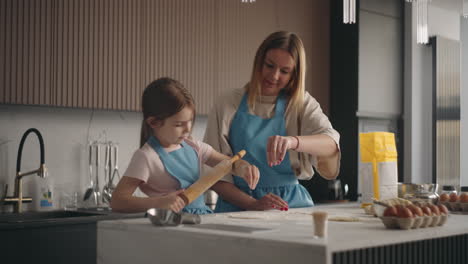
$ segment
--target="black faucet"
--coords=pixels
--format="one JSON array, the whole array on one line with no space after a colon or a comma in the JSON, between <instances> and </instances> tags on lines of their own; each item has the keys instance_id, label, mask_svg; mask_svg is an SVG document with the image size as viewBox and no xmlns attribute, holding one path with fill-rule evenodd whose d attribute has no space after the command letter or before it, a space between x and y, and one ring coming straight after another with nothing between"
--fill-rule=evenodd
<instances>
[{"instance_id":1,"label":"black faucet","mask_svg":"<svg viewBox=\"0 0 468 264\"><path fill-rule=\"evenodd\" d=\"M22 213L22 203L31 203L33 198L29 197L23 197L22 188L22 178L25 176L30 175L35 173L39 176L43 178L45 177L46 171L45 163L44 146L43 138L40 132L35 128L29 128L23 135L21 139L18 151L16 173L15 182L14 197L9 197L5 196L3 199L3 204L14 204L14 213ZM38 138L40 146L40 165L38 169L24 173L21 173L21 161L23 146L25 141L27 137L30 133L35 133Z\"/></svg>"}]
</instances>

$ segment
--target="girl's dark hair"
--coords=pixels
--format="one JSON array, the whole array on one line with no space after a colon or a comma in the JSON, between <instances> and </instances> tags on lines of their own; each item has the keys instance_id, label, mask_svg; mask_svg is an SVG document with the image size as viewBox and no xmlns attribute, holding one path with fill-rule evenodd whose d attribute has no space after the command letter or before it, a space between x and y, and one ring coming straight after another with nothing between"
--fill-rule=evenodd
<instances>
[{"instance_id":1,"label":"girl's dark hair","mask_svg":"<svg viewBox=\"0 0 468 264\"><path fill-rule=\"evenodd\" d=\"M189 91L179 82L170 78L164 77L156 80L149 84L145 89L142 96L142 107L143 117L140 141L140 147L144 145L153 132L151 128L147 122L147 118L154 117L158 121L164 122L165 119L178 113L185 107L187 106L193 109L193 113L195 118L195 107L193 98Z\"/></svg>"}]
</instances>

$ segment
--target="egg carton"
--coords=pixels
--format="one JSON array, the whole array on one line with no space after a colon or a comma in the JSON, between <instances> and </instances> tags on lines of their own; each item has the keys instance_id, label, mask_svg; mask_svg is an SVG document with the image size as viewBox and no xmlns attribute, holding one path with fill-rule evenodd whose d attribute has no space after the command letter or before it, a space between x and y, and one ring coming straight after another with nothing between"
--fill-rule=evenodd
<instances>
[{"instance_id":1,"label":"egg carton","mask_svg":"<svg viewBox=\"0 0 468 264\"><path fill-rule=\"evenodd\" d=\"M468 214L468 202L439 202L439 204L442 204L446 206L450 211L457 212L462 212L466 214Z\"/></svg>"},{"instance_id":2,"label":"egg carton","mask_svg":"<svg viewBox=\"0 0 468 264\"><path fill-rule=\"evenodd\" d=\"M427 216L427 215L408 218L395 217L385 216L379 217L382 221L385 226L390 229L413 229L431 227L443 226L447 222L448 216L447 214L443 214L439 215Z\"/></svg>"}]
</instances>

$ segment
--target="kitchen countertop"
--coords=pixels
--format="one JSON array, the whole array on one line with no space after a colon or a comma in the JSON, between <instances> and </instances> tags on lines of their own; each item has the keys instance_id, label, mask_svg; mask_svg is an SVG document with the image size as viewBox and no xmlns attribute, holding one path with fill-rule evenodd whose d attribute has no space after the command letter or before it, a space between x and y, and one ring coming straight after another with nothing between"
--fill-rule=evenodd
<instances>
[{"instance_id":1,"label":"kitchen countertop","mask_svg":"<svg viewBox=\"0 0 468 264\"><path fill-rule=\"evenodd\" d=\"M128 214L116 213L109 210L101 210L81 208L80 209L71 211L58 210L54 211L34 212L26 212L19 214L5 213L0 215L0 230L7 230L31 228L40 228L49 226L53 226L77 224L83 224L92 223L104 220L126 219L135 218L144 218L144 213L132 214ZM62 215L59 217L54 217L51 215Z\"/></svg>"},{"instance_id":2,"label":"kitchen countertop","mask_svg":"<svg viewBox=\"0 0 468 264\"><path fill-rule=\"evenodd\" d=\"M445 226L408 230L386 229L380 219L366 215L356 202L344 204L322 205L309 208L292 209L288 211L242 212L206 215L202 216L202 224L198 226L183 225L175 227L163 227L153 226L148 219L139 219L104 221L98 223L98 263L146 263L156 260L160 263L180 263L185 260L194 263L207 263L222 259L222 263L283 263L287 262L308 263L313 259L315 263L332 263L333 253L425 240L468 234L468 216L451 214ZM328 238L314 238L311 212L316 210L327 211L330 217L351 217L359 221L351 222L328 221ZM233 230L225 229L226 225L234 226Z\"/></svg>"}]
</instances>

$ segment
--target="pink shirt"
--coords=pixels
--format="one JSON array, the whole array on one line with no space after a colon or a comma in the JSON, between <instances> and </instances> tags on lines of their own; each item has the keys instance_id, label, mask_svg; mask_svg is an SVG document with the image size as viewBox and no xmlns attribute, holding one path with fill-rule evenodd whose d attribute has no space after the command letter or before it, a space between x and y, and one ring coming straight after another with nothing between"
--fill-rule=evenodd
<instances>
[{"instance_id":1,"label":"pink shirt","mask_svg":"<svg viewBox=\"0 0 468 264\"><path fill-rule=\"evenodd\" d=\"M171 175L166 171L162 162L159 156L151 146L147 143L139 149L135 151L126 171L125 171L124 176L135 178L144 181L139 187L143 193L149 196L160 196L177 190L181 188L178 180ZM203 142L192 139L188 139L184 142L193 147L199 158L199 168L201 169L203 164L208 160L213 150L211 146Z\"/></svg>"}]
</instances>

